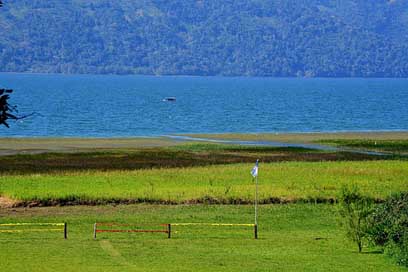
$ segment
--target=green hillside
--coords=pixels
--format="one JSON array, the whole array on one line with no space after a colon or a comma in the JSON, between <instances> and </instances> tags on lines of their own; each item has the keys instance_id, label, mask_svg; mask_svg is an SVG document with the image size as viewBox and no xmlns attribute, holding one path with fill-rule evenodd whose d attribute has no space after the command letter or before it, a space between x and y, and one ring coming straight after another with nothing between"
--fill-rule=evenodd
<instances>
[{"instance_id":1,"label":"green hillside","mask_svg":"<svg viewBox=\"0 0 408 272\"><path fill-rule=\"evenodd\" d=\"M97 0L74 0L70 1L48 0L6 0L0 14L0 71L27 72L145 74L200 75L297 76L346 77L350 76L373 77L408 77L408 2L403 0L375 1L353 0L274 0L214 0L210 1L176 0L171 1L157 0L119 0L115 1Z\"/></svg>"}]
</instances>

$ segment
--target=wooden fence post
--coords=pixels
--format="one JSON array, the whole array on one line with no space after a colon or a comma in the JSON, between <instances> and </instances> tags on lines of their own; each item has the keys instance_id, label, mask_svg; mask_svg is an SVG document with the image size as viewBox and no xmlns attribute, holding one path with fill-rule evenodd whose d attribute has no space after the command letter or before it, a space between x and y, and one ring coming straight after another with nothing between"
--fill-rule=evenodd
<instances>
[{"instance_id":1,"label":"wooden fence post","mask_svg":"<svg viewBox=\"0 0 408 272\"><path fill-rule=\"evenodd\" d=\"M170 240L171 236L171 224L169 224L167 225L168 229L168 237Z\"/></svg>"},{"instance_id":2,"label":"wooden fence post","mask_svg":"<svg viewBox=\"0 0 408 272\"><path fill-rule=\"evenodd\" d=\"M94 229L93 238L96 239L96 235L97 231L96 233L97 227L97 223L94 224Z\"/></svg>"},{"instance_id":3,"label":"wooden fence post","mask_svg":"<svg viewBox=\"0 0 408 272\"><path fill-rule=\"evenodd\" d=\"M64 239L67 239L67 224L65 221L64 226Z\"/></svg>"}]
</instances>

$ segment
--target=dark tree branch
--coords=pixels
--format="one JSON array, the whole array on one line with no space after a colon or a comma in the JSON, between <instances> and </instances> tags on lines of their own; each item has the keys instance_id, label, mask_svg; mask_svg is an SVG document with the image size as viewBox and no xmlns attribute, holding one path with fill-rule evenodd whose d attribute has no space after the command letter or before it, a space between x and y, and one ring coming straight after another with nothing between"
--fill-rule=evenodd
<instances>
[{"instance_id":1,"label":"dark tree branch","mask_svg":"<svg viewBox=\"0 0 408 272\"><path fill-rule=\"evenodd\" d=\"M30 114L19 116L16 114L18 113L17 106L13 106L8 103L8 99L10 98L10 94L14 91L10 89L0 89L0 125L3 125L9 128L8 120L19 120L27 118L36 114L38 113L34 112Z\"/></svg>"}]
</instances>

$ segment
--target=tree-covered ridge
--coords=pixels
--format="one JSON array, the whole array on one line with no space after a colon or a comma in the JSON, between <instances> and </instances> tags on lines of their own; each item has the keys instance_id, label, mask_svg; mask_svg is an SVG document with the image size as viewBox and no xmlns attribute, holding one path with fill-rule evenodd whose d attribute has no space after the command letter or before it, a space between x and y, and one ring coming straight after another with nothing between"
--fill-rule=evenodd
<instances>
[{"instance_id":1,"label":"tree-covered ridge","mask_svg":"<svg viewBox=\"0 0 408 272\"><path fill-rule=\"evenodd\" d=\"M214 75L301 76L325 76L408 77L408 0L378 0L374 1L358 0L210 0L141 0L137 1L127 0L108 1L104 0L74 0L70 1L48 0L17 0L5 2L0 12L0 71L75 73L117 73Z\"/></svg>"}]
</instances>

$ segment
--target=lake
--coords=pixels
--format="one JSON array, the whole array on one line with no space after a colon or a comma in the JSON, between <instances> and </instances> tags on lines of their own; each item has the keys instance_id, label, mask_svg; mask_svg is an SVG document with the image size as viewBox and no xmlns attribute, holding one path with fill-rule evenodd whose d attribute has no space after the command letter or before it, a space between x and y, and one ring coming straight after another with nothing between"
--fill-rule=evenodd
<instances>
[{"instance_id":1,"label":"lake","mask_svg":"<svg viewBox=\"0 0 408 272\"><path fill-rule=\"evenodd\" d=\"M215 77L176 77L93 75L51 75L29 74L4 74L0 75L0 87L14 89L10 103L18 106L20 115L36 112L36 115L16 122L10 121L11 128L0 127L0 137L117 137L152 136L185 133L223 133L230 132L249 133L272 132L322 132L345 131L379 131L408 130L408 79L351 79L261 78L239 77L235 78ZM167 97L175 97L176 101L162 101Z\"/></svg>"}]
</instances>

